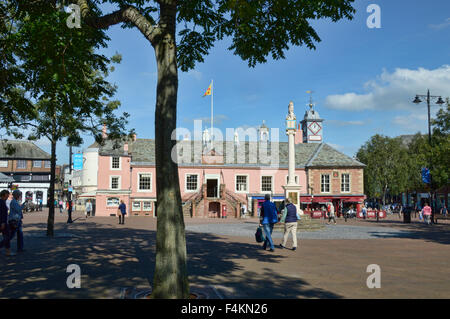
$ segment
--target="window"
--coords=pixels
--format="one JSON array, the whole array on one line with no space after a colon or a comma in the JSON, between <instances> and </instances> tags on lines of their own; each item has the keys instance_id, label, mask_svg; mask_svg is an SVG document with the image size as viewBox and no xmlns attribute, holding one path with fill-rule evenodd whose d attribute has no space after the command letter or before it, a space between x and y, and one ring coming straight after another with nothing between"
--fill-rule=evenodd
<instances>
[{"instance_id":1,"label":"window","mask_svg":"<svg viewBox=\"0 0 450 319\"><path fill-rule=\"evenodd\" d=\"M350 174L341 174L341 192L350 192Z\"/></svg>"},{"instance_id":2,"label":"window","mask_svg":"<svg viewBox=\"0 0 450 319\"><path fill-rule=\"evenodd\" d=\"M108 207L119 206L119 198L113 197L109 197L111 198L107 198L107 205Z\"/></svg>"},{"instance_id":3,"label":"window","mask_svg":"<svg viewBox=\"0 0 450 319\"><path fill-rule=\"evenodd\" d=\"M198 175L196 174L187 174L186 177L186 190L189 191L196 191L198 188Z\"/></svg>"},{"instance_id":4,"label":"window","mask_svg":"<svg viewBox=\"0 0 450 319\"><path fill-rule=\"evenodd\" d=\"M111 162L111 168L114 169L120 169L120 157L112 157Z\"/></svg>"},{"instance_id":5,"label":"window","mask_svg":"<svg viewBox=\"0 0 450 319\"><path fill-rule=\"evenodd\" d=\"M50 176L48 175L33 175L32 178L33 181L48 181L50 180Z\"/></svg>"},{"instance_id":6,"label":"window","mask_svg":"<svg viewBox=\"0 0 450 319\"><path fill-rule=\"evenodd\" d=\"M151 211L152 209L152 202L150 201L143 201L143 211Z\"/></svg>"},{"instance_id":7,"label":"window","mask_svg":"<svg viewBox=\"0 0 450 319\"><path fill-rule=\"evenodd\" d=\"M44 163L44 167L47 168L51 168L51 161L45 161Z\"/></svg>"},{"instance_id":8,"label":"window","mask_svg":"<svg viewBox=\"0 0 450 319\"><path fill-rule=\"evenodd\" d=\"M132 211L140 211L141 209L141 202L139 201L133 201L132 204Z\"/></svg>"},{"instance_id":9,"label":"window","mask_svg":"<svg viewBox=\"0 0 450 319\"><path fill-rule=\"evenodd\" d=\"M151 191L151 174L139 174L139 186L138 190L146 190Z\"/></svg>"},{"instance_id":10,"label":"window","mask_svg":"<svg viewBox=\"0 0 450 319\"><path fill-rule=\"evenodd\" d=\"M0 167L8 167L8 161L6 160L1 160L0 163Z\"/></svg>"},{"instance_id":11,"label":"window","mask_svg":"<svg viewBox=\"0 0 450 319\"><path fill-rule=\"evenodd\" d=\"M41 168L42 166L42 161L38 160L34 160L36 161L33 161L33 167L36 168Z\"/></svg>"},{"instance_id":12,"label":"window","mask_svg":"<svg viewBox=\"0 0 450 319\"><path fill-rule=\"evenodd\" d=\"M272 190L272 176L262 176L261 184L261 188L262 192L271 192Z\"/></svg>"},{"instance_id":13,"label":"window","mask_svg":"<svg viewBox=\"0 0 450 319\"><path fill-rule=\"evenodd\" d=\"M17 160L17 169L25 169L26 167L26 160Z\"/></svg>"},{"instance_id":14,"label":"window","mask_svg":"<svg viewBox=\"0 0 450 319\"><path fill-rule=\"evenodd\" d=\"M109 188L114 189L119 189L119 183L120 177L111 177L111 184L110 182L111 187Z\"/></svg>"},{"instance_id":15,"label":"window","mask_svg":"<svg viewBox=\"0 0 450 319\"><path fill-rule=\"evenodd\" d=\"M329 193L330 191L330 175L326 174L325 175L321 175L321 192L324 193Z\"/></svg>"},{"instance_id":16,"label":"window","mask_svg":"<svg viewBox=\"0 0 450 319\"><path fill-rule=\"evenodd\" d=\"M31 180L31 176L29 175L21 175L20 177L20 181L29 181Z\"/></svg>"},{"instance_id":17,"label":"window","mask_svg":"<svg viewBox=\"0 0 450 319\"><path fill-rule=\"evenodd\" d=\"M236 178L236 191L239 192L244 192L248 191L247 178L247 176L245 175L237 175Z\"/></svg>"}]
</instances>

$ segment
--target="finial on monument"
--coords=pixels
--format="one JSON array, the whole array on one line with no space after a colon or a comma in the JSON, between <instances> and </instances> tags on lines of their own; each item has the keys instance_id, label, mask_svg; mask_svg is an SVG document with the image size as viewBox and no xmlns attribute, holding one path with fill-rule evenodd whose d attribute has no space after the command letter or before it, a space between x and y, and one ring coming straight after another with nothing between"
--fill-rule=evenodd
<instances>
[{"instance_id":1,"label":"finial on monument","mask_svg":"<svg viewBox=\"0 0 450 319\"><path fill-rule=\"evenodd\" d=\"M296 117L294 113L294 104L291 100L288 106L288 114L286 118L288 120L296 120Z\"/></svg>"},{"instance_id":2,"label":"finial on monument","mask_svg":"<svg viewBox=\"0 0 450 319\"><path fill-rule=\"evenodd\" d=\"M314 91L309 90L305 92L309 94L310 94L310 100L308 105L309 105L311 111L314 105L312 98L312 93L314 93Z\"/></svg>"}]
</instances>

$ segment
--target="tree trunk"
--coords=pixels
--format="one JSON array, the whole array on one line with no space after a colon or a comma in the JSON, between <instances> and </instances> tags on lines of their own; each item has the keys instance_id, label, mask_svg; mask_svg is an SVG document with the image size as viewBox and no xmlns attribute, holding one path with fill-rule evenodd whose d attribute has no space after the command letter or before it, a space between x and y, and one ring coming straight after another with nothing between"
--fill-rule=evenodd
<instances>
[{"instance_id":1,"label":"tree trunk","mask_svg":"<svg viewBox=\"0 0 450 319\"><path fill-rule=\"evenodd\" d=\"M177 298L189 298L189 288L187 272L187 261L185 227L181 204L181 196L179 187L178 164L171 159L172 148L177 144L171 138L172 133L176 128L177 93L178 83L175 38L175 27L176 9L175 5L170 6L161 4L161 17L160 24L163 28L161 35L154 44L158 70L157 97L155 115L156 171L157 202L158 206L156 252L156 261L152 297L168 299Z\"/></svg>"},{"instance_id":2,"label":"tree trunk","mask_svg":"<svg viewBox=\"0 0 450 319\"><path fill-rule=\"evenodd\" d=\"M54 236L54 214L55 206L54 208L55 190L56 168L56 140L53 138L51 142L51 172L49 192L49 209L47 225L47 236L52 237Z\"/></svg>"}]
</instances>

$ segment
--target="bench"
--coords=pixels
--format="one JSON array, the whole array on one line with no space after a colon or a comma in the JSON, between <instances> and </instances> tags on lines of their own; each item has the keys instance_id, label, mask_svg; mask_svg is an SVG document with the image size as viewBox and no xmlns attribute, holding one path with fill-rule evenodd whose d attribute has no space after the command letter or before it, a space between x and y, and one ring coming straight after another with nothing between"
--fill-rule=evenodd
<instances>
[{"instance_id":1,"label":"bench","mask_svg":"<svg viewBox=\"0 0 450 319\"><path fill-rule=\"evenodd\" d=\"M450 218L448 213L445 217L443 214L434 214L434 219L436 224L438 223L438 219L447 220L449 220Z\"/></svg>"}]
</instances>

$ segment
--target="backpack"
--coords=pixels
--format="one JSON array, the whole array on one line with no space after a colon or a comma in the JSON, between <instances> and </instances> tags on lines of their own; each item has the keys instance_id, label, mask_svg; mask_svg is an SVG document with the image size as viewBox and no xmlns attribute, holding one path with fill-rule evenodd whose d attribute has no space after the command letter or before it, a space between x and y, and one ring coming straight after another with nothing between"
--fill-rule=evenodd
<instances>
[{"instance_id":1,"label":"backpack","mask_svg":"<svg viewBox=\"0 0 450 319\"><path fill-rule=\"evenodd\" d=\"M258 243L264 242L265 240L264 232L263 231L262 227L258 227L256 232L255 234L255 238Z\"/></svg>"}]
</instances>

